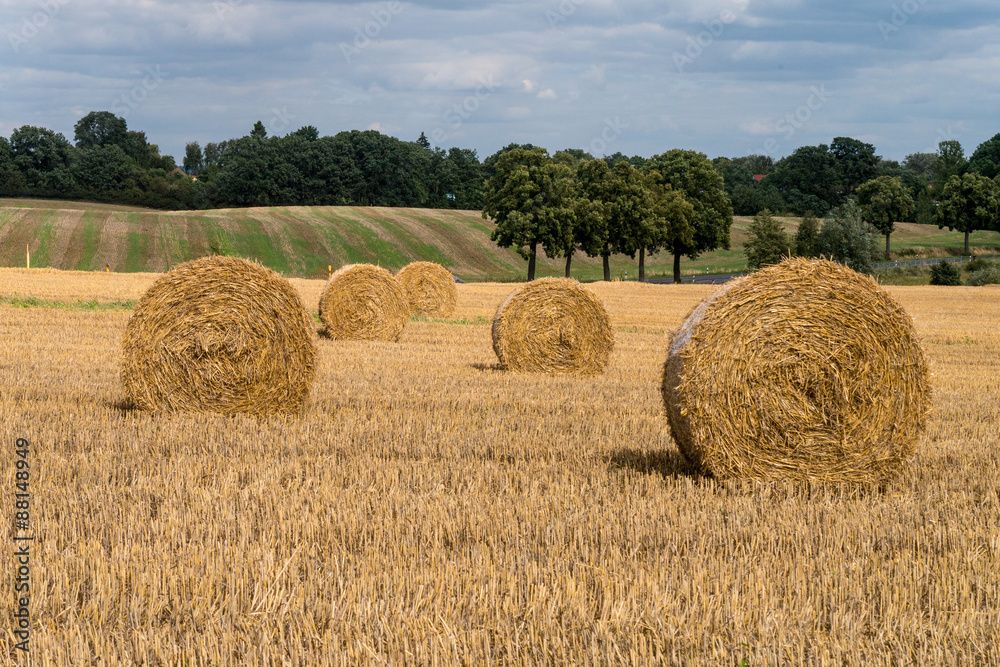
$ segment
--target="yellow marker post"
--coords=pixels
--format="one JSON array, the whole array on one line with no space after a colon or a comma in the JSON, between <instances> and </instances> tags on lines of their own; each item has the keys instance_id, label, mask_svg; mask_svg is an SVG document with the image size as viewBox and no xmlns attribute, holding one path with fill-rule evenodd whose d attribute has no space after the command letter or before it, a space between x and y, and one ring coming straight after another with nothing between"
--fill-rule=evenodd
<instances>
[{"instance_id":1,"label":"yellow marker post","mask_svg":"<svg viewBox=\"0 0 1000 667\"><path fill-rule=\"evenodd\" d=\"M26 268L30 269L30 247L27 243L26 246Z\"/></svg>"},{"instance_id":2,"label":"yellow marker post","mask_svg":"<svg viewBox=\"0 0 1000 667\"><path fill-rule=\"evenodd\" d=\"M108 264L106 264L106 272L109 272L110 269Z\"/></svg>"},{"instance_id":3,"label":"yellow marker post","mask_svg":"<svg viewBox=\"0 0 1000 667\"><path fill-rule=\"evenodd\" d=\"M332 277L332 265L328 265L328 278L331 277Z\"/></svg>"}]
</instances>

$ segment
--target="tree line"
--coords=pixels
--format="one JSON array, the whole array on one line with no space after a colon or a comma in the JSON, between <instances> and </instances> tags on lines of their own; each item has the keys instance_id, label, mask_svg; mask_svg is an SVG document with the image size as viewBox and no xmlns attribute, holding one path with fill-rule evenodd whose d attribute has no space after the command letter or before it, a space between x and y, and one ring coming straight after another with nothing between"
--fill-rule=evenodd
<instances>
[{"instance_id":1,"label":"tree line","mask_svg":"<svg viewBox=\"0 0 1000 667\"><path fill-rule=\"evenodd\" d=\"M93 111L74 125L74 143L50 129L25 125L0 141L0 196L87 200L171 209L296 205L348 205L450 208L493 211L498 215L496 241L520 248L529 260L529 274L539 245L550 256L566 257L568 266L576 252L607 258L615 252L638 257L642 276L646 255L661 251L673 254L675 277L679 276L679 258L727 247L732 216L769 212L823 217L852 199L858 201L866 221L886 237L886 251L896 221L914 221L959 230L967 239L972 231L996 228L1000 205L1000 133L979 146L967 160L958 140L941 141L936 153L913 153L900 163L878 157L872 144L839 136L828 145L804 146L777 162L764 154L709 160L702 153L674 150L648 158L617 153L597 159L578 148L549 153L529 144L510 144L481 161L474 149L434 148L423 134L411 143L373 131L346 131L322 137L314 126L306 126L282 136L270 136L259 120L246 136L205 144L188 142L180 168L140 131L129 130L125 119L106 111ZM535 187L550 205L540 212L507 211L496 197L518 199L518 189ZM528 171L520 183L505 184L507 176L520 168ZM537 234L525 231L526 226L543 226Z\"/></svg>"},{"instance_id":2,"label":"tree line","mask_svg":"<svg viewBox=\"0 0 1000 667\"><path fill-rule=\"evenodd\" d=\"M545 148L511 145L501 152L485 185L483 217L496 223L491 238L502 247L512 247L528 261L528 281L533 280L539 249L551 258L566 257L566 277L570 276L572 258L576 252L603 259L605 280L610 280L609 258L613 254L624 254L639 260L639 280L645 280L645 257L664 250L673 256L674 281L680 283L680 261L683 256L693 259L705 252L729 246L733 211L720 174L703 153L677 149L643 160L640 167L625 158L614 162L592 158L581 151L559 151L551 157Z\"/></svg>"},{"instance_id":3,"label":"tree line","mask_svg":"<svg viewBox=\"0 0 1000 667\"><path fill-rule=\"evenodd\" d=\"M81 118L74 127L74 144L59 132L27 125L14 130L9 140L0 136L0 196L86 200L173 209L295 205L346 205L481 209L485 166L473 149L453 148L446 150L432 148L424 136L409 143L374 131L345 131L332 136L321 136L315 127L307 126L283 136L269 136L259 120L246 136L207 144L203 149L196 141L187 144L181 168L141 132L129 130L126 120L107 111L96 111Z\"/></svg>"},{"instance_id":4,"label":"tree line","mask_svg":"<svg viewBox=\"0 0 1000 667\"><path fill-rule=\"evenodd\" d=\"M771 176L753 173L769 164L765 156L710 161L703 153L676 149L647 159L618 157L595 159L581 151L559 151L550 157L546 149L512 144L501 151L485 184L483 216L497 224L491 238L502 247L514 247L528 262L528 280L534 279L538 250L550 258L565 257L567 278L575 252L604 259L604 280L610 280L609 257L613 254L638 255L640 281L645 280L645 257L663 250L673 255L673 281L681 281L680 261L683 256L694 259L704 252L729 247L729 232L735 210L734 199L746 198L724 175L749 174L761 205L743 211L754 216L745 248L751 270L775 262L790 254L830 257L867 273L874 269L877 233L885 237L885 257L890 255L890 238L896 222L912 219L922 199L933 196L927 222L965 233L965 253L969 252L970 232L1000 228L1000 141L1000 134L979 147L971 160L965 160L957 142L943 142L924 175L917 179L918 193L913 197L911 184L874 155L874 147L854 139L836 138L831 146L805 147L777 164ZM793 243L764 203L774 205L777 212L789 212L786 197L813 207L800 211L803 219ZM825 217L821 230L814 214ZM923 158L909 157L911 166ZM813 193L803 194L802 188L813 188Z\"/></svg>"}]
</instances>

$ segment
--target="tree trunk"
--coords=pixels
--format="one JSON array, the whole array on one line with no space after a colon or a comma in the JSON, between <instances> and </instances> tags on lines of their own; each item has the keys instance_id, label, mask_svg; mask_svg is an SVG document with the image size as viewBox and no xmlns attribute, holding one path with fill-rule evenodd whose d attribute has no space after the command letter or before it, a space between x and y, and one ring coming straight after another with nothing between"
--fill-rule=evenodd
<instances>
[{"instance_id":1,"label":"tree trunk","mask_svg":"<svg viewBox=\"0 0 1000 667\"><path fill-rule=\"evenodd\" d=\"M641 247L639 251L639 273L638 278L639 282L645 282L645 247Z\"/></svg>"},{"instance_id":2,"label":"tree trunk","mask_svg":"<svg viewBox=\"0 0 1000 667\"><path fill-rule=\"evenodd\" d=\"M681 254L678 252L674 252L674 264L673 269L674 279L674 283L681 283L681 271L680 266Z\"/></svg>"},{"instance_id":3,"label":"tree trunk","mask_svg":"<svg viewBox=\"0 0 1000 667\"><path fill-rule=\"evenodd\" d=\"M603 263L604 281L611 281L610 273L609 254L603 254Z\"/></svg>"},{"instance_id":4,"label":"tree trunk","mask_svg":"<svg viewBox=\"0 0 1000 667\"><path fill-rule=\"evenodd\" d=\"M565 273L565 278L571 278L571 266L573 251L569 251L566 256Z\"/></svg>"},{"instance_id":5,"label":"tree trunk","mask_svg":"<svg viewBox=\"0 0 1000 667\"><path fill-rule=\"evenodd\" d=\"M533 281L535 276L536 262L536 258L537 242L531 244L530 249L529 261L528 266L528 276L527 278L528 282Z\"/></svg>"},{"instance_id":6,"label":"tree trunk","mask_svg":"<svg viewBox=\"0 0 1000 667\"><path fill-rule=\"evenodd\" d=\"M965 254L970 254L970 232L967 230L964 237L965 240L964 251Z\"/></svg>"},{"instance_id":7,"label":"tree trunk","mask_svg":"<svg viewBox=\"0 0 1000 667\"><path fill-rule=\"evenodd\" d=\"M889 260L891 255L890 242L890 237L891 233L887 233L885 236L886 240L885 256L886 260Z\"/></svg>"}]
</instances>

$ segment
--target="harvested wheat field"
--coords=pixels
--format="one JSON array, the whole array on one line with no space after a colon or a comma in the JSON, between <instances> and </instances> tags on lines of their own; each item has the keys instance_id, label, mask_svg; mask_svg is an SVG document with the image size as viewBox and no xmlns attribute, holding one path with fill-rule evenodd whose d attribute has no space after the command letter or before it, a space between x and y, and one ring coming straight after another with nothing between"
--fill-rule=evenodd
<instances>
[{"instance_id":1,"label":"harvested wheat field","mask_svg":"<svg viewBox=\"0 0 1000 667\"><path fill-rule=\"evenodd\" d=\"M491 319L511 285L459 285L458 311L449 321L410 321L398 343L318 340L317 378L301 417L264 419L122 410L119 377L121 342L131 305L158 276L43 272L0 269L0 427L8 453L2 465L0 578L5 602L0 653L13 655L15 438L28 438L31 478L30 653L16 652L11 664L355 665L359 664L810 665L1000 665L1000 406L995 385L1000 368L1000 290L993 288L889 288L914 320L932 373L933 403L928 429L898 475L876 488L714 480L687 467L670 436L659 387L670 334L712 287L591 284L609 312L617 341L605 373L586 378L498 372L491 344ZM293 281L307 305L317 303L324 281Z\"/></svg>"}]
</instances>

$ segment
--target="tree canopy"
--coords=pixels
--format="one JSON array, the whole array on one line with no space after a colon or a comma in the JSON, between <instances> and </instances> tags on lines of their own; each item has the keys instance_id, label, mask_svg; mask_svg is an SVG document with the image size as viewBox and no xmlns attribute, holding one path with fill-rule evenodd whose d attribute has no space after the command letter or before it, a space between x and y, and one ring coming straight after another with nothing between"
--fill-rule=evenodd
<instances>
[{"instance_id":1,"label":"tree canopy","mask_svg":"<svg viewBox=\"0 0 1000 667\"><path fill-rule=\"evenodd\" d=\"M748 240L743 244L746 252L748 268L755 270L770 265L778 264L787 256L791 254L791 243L780 222L773 217L770 212L765 210L755 216L748 228Z\"/></svg>"},{"instance_id":2,"label":"tree canopy","mask_svg":"<svg viewBox=\"0 0 1000 667\"><path fill-rule=\"evenodd\" d=\"M969 163L969 170L977 173L987 178L996 178L1000 173L1000 132L988 140L979 145L970 158Z\"/></svg>"},{"instance_id":3,"label":"tree canopy","mask_svg":"<svg viewBox=\"0 0 1000 667\"><path fill-rule=\"evenodd\" d=\"M494 174L485 185L483 217L497 224L490 237L502 247L512 247L528 261L528 281L534 280L538 246L542 247L549 258L559 257L565 252L567 229L573 224L575 217L571 171L566 165L555 163L544 149L515 149L504 152L496 162Z\"/></svg>"},{"instance_id":4,"label":"tree canopy","mask_svg":"<svg viewBox=\"0 0 1000 667\"><path fill-rule=\"evenodd\" d=\"M128 141L128 131L126 121L110 112L106 111L95 111L87 114L76 123L74 135L76 146L81 149L101 147L108 145L115 145L124 147Z\"/></svg>"},{"instance_id":5,"label":"tree canopy","mask_svg":"<svg viewBox=\"0 0 1000 667\"><path fill-rule=\"evenodd\" d=\"M732 205L725 191L723 180L705 154L695 151L676 149L653 157L645 163L644 169L651 174L655 183L662 185L669 184L673 190L680 193L693 205L694 213L692 220L694 231L689 243L681 236L675 237L672 245L664 247L674 255L674 281L680 283L680 259L682 255L694 259L703 253L721 248L728 249L733 215Z\"/></svg>"},{"instance_id":6,"label":"tree canopy","mask_svg":"<svg viewBox=\"0 0 1000 667\"><path fill-rule=\"evenodd\" d=\"M858 203L861 207L864 218L885 236L886 243L885 252L886 258L890 257L890 236L894 230L895 221L904 220L914 212L913 198L903 186L901 179L897 177L882 176L862 184L857 190Z\"/></svg>"},{"instance_id":7,"label":"tree canopy","mask_svg":"<svg viewBox=\"0 0 1000 667\"><path fill-rule=\"evenodd\" d=\"M947 227L964 233L964 253L970 253L969 241L971 232L993 228L1000 213L1000 186L993 180L976 173L966 173L961 176L953 175L945 185L940 196L937 212L937 220L939 228Z\"/></svg>"},{"instance_id":8,"label":"tree canopy","mask_svg":"<svg viewBox=\"0 0 1000 667\"><path fill-rule=\"evenodd\" d=\"M878 243L875 229L863 219L861 210L853 199L849 199L846 203L830 211L825 219L817 241L817 250L823 256L844 264L861 273L873 273Z\"/></svg>"}]
</instances>

